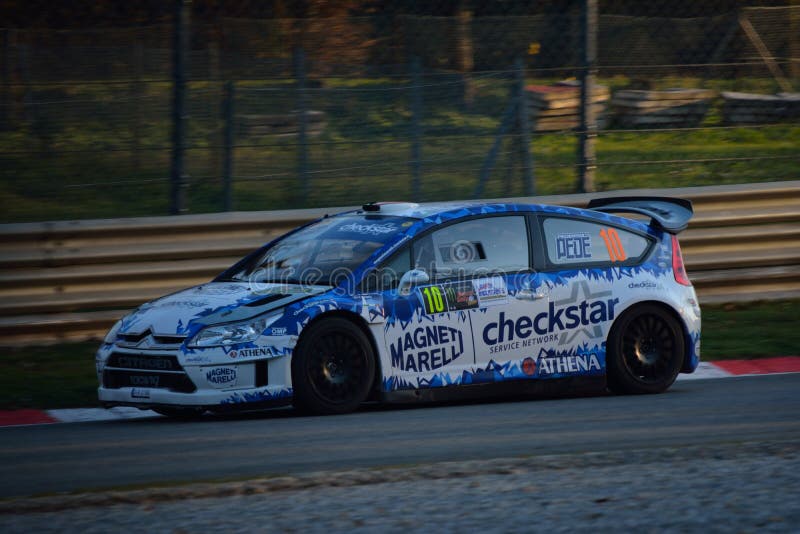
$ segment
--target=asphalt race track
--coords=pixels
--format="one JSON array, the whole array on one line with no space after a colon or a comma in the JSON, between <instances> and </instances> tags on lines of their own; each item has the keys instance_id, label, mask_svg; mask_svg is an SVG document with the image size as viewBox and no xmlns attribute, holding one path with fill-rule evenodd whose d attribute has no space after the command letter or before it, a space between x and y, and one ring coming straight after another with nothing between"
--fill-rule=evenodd
<instances>
[{"instance_id":1,"label":"asphalt race track","mask_svg":"<svg viewBox=\"0 0 800 534\"><path fill-rule=\"evenodd\" d=\"M616 396L510 401L403 408L369 408L348 416L302 417L290 409L233 416L216 416L193 422L178 422L162 418L155 419L0 428L0 498L166 483L233 479L362 467L397 466L433 462L687 446L800 440L800 374L763 376L677 382L667 394L648 396Z\"/></svg>"}]
</instances>

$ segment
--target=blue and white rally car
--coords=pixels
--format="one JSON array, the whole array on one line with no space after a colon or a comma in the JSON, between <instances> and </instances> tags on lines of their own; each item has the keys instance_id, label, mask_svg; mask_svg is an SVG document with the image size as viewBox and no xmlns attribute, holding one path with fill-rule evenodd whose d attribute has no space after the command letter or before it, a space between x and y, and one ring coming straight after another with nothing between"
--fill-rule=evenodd
<instances>
[{"instance_id":1,"label":"blue and white rally car","mask_svg":"<svg viewBox=\"0 0 800 534\"><path fill-rule=\"evenodd\" d=\"M593 384L620 393L655 393L665 391L681 372L692 373L699 364L700 312L696 294L686 274L676 234L685 228L693 213L690 201L668 198L632 197L597 199L586 209L540 205L468 203L423 204L377 203L309 223L254 251L210 282L148 302L119 321L107 335L96 356L100 401L106 406L137 406L176 416L236 408L250 409L289 403L318 414L354 411L363 401L424 401L480 393L553 391L556 385L569 388ZM630 212L649 217L649 223L616 216L611 212Z\"/></svg>"}]
</instances>

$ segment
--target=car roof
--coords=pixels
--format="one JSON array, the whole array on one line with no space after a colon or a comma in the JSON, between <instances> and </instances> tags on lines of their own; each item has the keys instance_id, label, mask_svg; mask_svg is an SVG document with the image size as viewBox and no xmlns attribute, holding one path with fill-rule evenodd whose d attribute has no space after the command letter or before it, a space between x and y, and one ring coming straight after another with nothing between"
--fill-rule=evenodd
<instances>
[{"instance_id":1,"label":"car roof","mask_svg":"<svg viewBox=\"0 0 800 534\"><path fill-rule=\"evenodd\" d=\"M652 232L652 228L645 224L633 219L587 209L554 205L498 202L460 201L417 203L405 202L383 202L364 205L361 210L346 212L352 214L393 216L417 219L421 220L407 231L412 235L430 227L452 220L470 216L506 213L533 212L586 217L625 226L637 228L641 231Z\"/></svg>"}]
</instances>

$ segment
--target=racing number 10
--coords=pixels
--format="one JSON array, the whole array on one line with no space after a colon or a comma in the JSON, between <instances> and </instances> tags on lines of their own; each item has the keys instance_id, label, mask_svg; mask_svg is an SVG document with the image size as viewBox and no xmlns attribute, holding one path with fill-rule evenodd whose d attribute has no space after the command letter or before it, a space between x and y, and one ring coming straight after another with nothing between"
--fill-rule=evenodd
<instances>
[{"instance_id":1,"label":"racing number 10","mask_svg":"<svg viewBox=\"0 0 800 534\"><path fill-rule=\"evenodd\" d=\"M432 286L421 289L426 298L426 307L428 313L439 313L445 311L444 302L440 288L437 286Z\"/></svg>"},{"instance_id":2,"label":"racing number 10","mask_svg":"<svg viewBox=\"0 0 800 534\"><path fill-rule=\"evenodd\" d=\"M625 261L626 255L619 236L616 230L612 228L607 229L603 229L600 231L600 235L604 241L609 253L610 259L612 262L621 261L619 262Z\"/></svg>"}]
</instances>

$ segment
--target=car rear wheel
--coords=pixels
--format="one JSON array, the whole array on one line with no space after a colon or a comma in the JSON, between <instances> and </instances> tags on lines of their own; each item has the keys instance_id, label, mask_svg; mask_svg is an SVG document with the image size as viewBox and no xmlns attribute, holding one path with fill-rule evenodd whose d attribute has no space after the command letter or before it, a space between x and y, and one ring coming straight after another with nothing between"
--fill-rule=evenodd
<instances>
[{"instance_id":1,"label":"car rear wheel","mask_svg":"<svg viewBox=\"0 0 800 534\"><path fill-rule=\"evenodd\" d=\"M625 312L613 326L607 345L607 362L608 384L611 390L618 393L659 393L665 391L675 380L682 366L685 350L681 328L677 320L663 308L649 303L635 307Z\"/></svg>"},{"instance_id":2,"label":"car rear wheel","mask_svg":"<svg viewBox=\"0 0 800 534\"><path fill-rule=\"evenodd\" d=\"M309 327L299 341L292 360L293 403L297 408L319 414L339 414L353 411L365 400L370 392L375 373L375 361L371 344L363 331L350 321L337 317L322 320Z\"/></svg>"}]
</instances>

